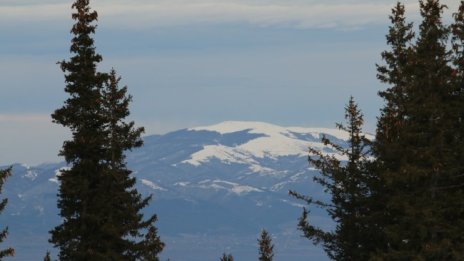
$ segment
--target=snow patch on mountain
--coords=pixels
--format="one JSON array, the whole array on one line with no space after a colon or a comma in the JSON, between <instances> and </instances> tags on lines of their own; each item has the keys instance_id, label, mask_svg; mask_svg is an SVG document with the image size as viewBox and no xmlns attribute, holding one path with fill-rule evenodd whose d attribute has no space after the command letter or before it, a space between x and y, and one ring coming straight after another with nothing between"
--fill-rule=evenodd
<instances>
[{"instance_id":1,"label":"snow patch on mountain","mask_svg":"<svg viewBox=\"0 0 464 261\"><path fill-rule=\"evenodd\" d=\"M63 171L69 170L72 168L68 167L62 167L60 168L55 170L54 173L55 174L54 177L50 178L49 181L50 182L54 183L59 184L58 176L59 178L62 175Z\"/></svg>"},{"instance_id":2,"label":"snow patch on mountain","mask_svg":"<svg viewBox=\"0 0 464 261\"><path fill-rule=\"evenodd\" d=\"M38 174L36 171L29 169L28 169L25 175L25 177L31 180L32 181L33 181L37 178Z\"/></svg>"},{"instance_id":3,"label":"snow patch on mountain","mask_svg":"<svg viewBox=\"0 0 464 261\"><path fill-rule=\"evenodd\" d=\"M66 171L72 169L69 167L62 167L60 168L55 170L55 177L58 177L62 175L63 171Z\"/></svg>"},{"instance_id":4,"label":"snow patch on mountain","mask_svg":"<svg viewBox=\"0 0 464 261\"><path fill-rule=\"evenodd\" d=\"M253 159L251 154L245 150L243 150L238 147L229 147L222 145L208 145L204 146L202 150L191 155L191 158L182 162L183 163L188 163L194 166L199 166L205 162L209 162L213 158L220 159L223 163L230 164L234 163L245 164L258 164L258 162Z\"/></svg>"},{"instance_id":5,"label":"snow patch on mountain","mask_svg":"<svg viewBox=\"0 0 464 261\"><path fill-rule=\"evenodd\" d=\"M293 127L283 127L268 123L263 122L235 121L226 121L221 123L209 126L197 127L191 128L188 130L199 131L204 130L217 132L221 134L225 134L249 130L249 133L259 134L263 134L271 136L275 136L275 134L283 134L287 135L291 137L292 133L311 134L315 138L320 138L319 134L323 133L345 140L349 139L349 134L343 131L337 129L323 128L315 128Z\"/></svg>"},{"instance_id":6,"label":"snow patch on mountain","mask_svg":"<svg viewBox=\"0 0 464 261\"><path fill-rule=\"evenodd\" d=\"M57 184L59 184L59 182L57 178L50 178L49 181L50 182Z\"/></svg>"},{"instance_id":7,"label":"snow patch on mountain","mask_svg":"<svg viewBox=\"0 0 464 261\"><path fill-rule=\"evenodd\" d=\"M168 190L164 188L151 181L145 179L141 179L141 183L144 185L149 187L154 190L165 191L166 191Z\"/></svg>"},{"instance_id":8,"label":"snow patch on mountain","mask_svg":"<svg viewBox=\"0 0 464 261\"><path fill-rule=\"evenodd\" d=\"M319 141L322 135L329 135L340 140L347 140L349 136L346 132L337 129L315 128L287 127L282 127L268 123L256 122L227 121L216 125L201 127L191 128L190 131L213 131L223 135L238 132L248 131L251 134L262 134L263 136L253 139L243 144L232 146L225 146L221 144L211 145L204 146L202 150L192 154L190 158L181 162L195 166L199 166L214 159L217 159L224 163L228 164L235 163L251 165L250 169L265 173L269 171L260 165L257 160L265 158L276 160L280 157L291 156L297 156L304 157L308 155L308 148L311 147L323 151L325 150L327 155L332 155L341 160L345 158L333 152L327 152L328 147ZM303 139L298 136L308 136L312 139Z\"/></svg>"},{"instance_id":9,"label":"snow patch on mountain","mask_svg":"<svg viewBox=\"0 0 464 261\"><path fill-rule=\"evenodd\" d=\"M292 202L288 200L283 199L280 201L290 205L294 207L300 208L304 208L308 206L298 203Z\"/></svg>"},{"instance_id":10,"label":"snow patch on mountain","mask_svg":"<svg viewBox=\"0 0 464 261\"><path fill-rule=\"evenodd\" d=\"M282 171L277 171L273 169L267 167L263 167L257 164L254 164L249 167L249 169L254 173L271 174L269 175L280 174L281 172Z\"/></svg>"},{"instance_id":11,"label":"snow patch on mountain","mask_svg":"<svg viewBox=\"0 0 464 261\"><path fill-rule=\"evenodd\" d=\"M207 189L222 190L226 190L230 192L238 195L242 195L247 194L253 192L264 192L263 190L250 186L246 185L242 185L237 183L216 179L217 180L211 180L207 179L199 182L198 185L199 188Z\"/></svg>"},{"instance_id":12,"label":"snow patch on mountain","mask_svg":"<svg viewBox=\"0 0 464 261\"><path fill-rule=\"evenodd\" d=\"M191 184L189 183L191 182L177 182L173 184L175 185L173 186L177 186L186 187Z\"/></svg>"},{"instance_id":13,"label":"snow patch on mountain","mask_svg":"<svg viewBox=\"0 0 464 261\"><path fill-rule=\"evenodd\" d=\"M270 188L271 191L276 192L282 190L284 188L285 188L286 185L290 183L291 182L285 181L283 182L281 182L274 185Z\"/></svg>"}]
</instances>

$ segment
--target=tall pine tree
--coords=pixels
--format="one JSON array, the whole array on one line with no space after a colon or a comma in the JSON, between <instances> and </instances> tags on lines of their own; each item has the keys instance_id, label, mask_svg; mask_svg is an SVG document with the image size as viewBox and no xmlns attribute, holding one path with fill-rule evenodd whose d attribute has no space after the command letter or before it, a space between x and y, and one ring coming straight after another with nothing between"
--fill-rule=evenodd
<instances>
[{"instance_id":1,"label":"tall pine tree","mask_svg":"<svg viewBox=\"0 0 464 261\"><path fill-rule=\"evenodd\" d=\"M392 10L392 15L390 16L391 24L387 37L387 44L391 46L391 50L382 52L382 57L386 64L381 66L377 65L378 77L381 82L391 85L387 90L379 92L379 96L385 100L386 104L381 111L381 115L378 121L376 137L376 143L375 150L377 154L382 154L383 158L379 159L383 169L387 169L391 168L388 164L393 166L397 164L397 157L399 152L401 152L401 147L396 146L396 142L401 132L406 111L404 105L406 98L406 88L412 77L410 71L412 67L410 58L413 54L412 42L414 38L414 32L412 31L413 23L406 23L404 4L398 2Z\"/></svg>"},{"instance_id":2,"label":"tall pine tree","mask_svg":"<svg viewBox=\"0 0 464 261\"><path fill-rule=\"evenodd\" d=\"M408 98L408 91L409 85L413 77L411 71L413 67L412 57L414 54L413 42L414 38L413 23L406 23L405 8L402 3L398 2L392 10L390 18L391 24L386 40L391 49L387 51L382 52L382 57L386 65L377 66L378 74L377 76L380 81L391 86L384 91L379 92L379 96L383 98L386 104L381 110L381 114L378 119L375 142L372 151L376 158L373 170L376 173L379 180L379 185L372 189L376 192L376 204L372 209L370 216L371 223L377 223L380 240L378 241L377 252L382 253L391 247L391 242L387 243L386 227L396 224L402 216L394 206L388 202L393 192L388 190L395 187L386 185L392 183L388 178L397 171L402 161L403 149L399 140L403 134L407 111L406 102Z\"/></svg>"},{"instance_id":3,"label":"tall pine tree","mask_svg":"<svg viewBox=\"0 0 464 261\"><path fill-rule=\"evenodd\" d=\"M310 223L310 211L305 208L299 222L298 227L308 239L312 240L314 244L321 244L330 258L334 260L366 260L376 249L377 240L379 233L369 222L370 208L373 204L372 199L372 188L378 181L372 174L370 170L369 150L370 142L362 133L363 117L352 97L345 109L346 125L337 124L338 128L349 133L348 147L346 148L332 142L327 137L322 138L323 143L333 148L337 153L345 158L346 162L333 155L328 155L310 147L309 163L320 171L320 175L315 177L315 181L322 185L331 197L331 202L323 202L290 190L290 194L297 198L305 201L309 206L313 205L324 208L336 224L335 231L326 231Z\"/></svg>"},{"instance_id":4,"label":"tall pine tree","mask_svg":"<svg viewBox=\"0 0 464 261\"><path fill-rule=\"evenodd\" d=\"M10 175L11 177L11 167L6 169L0 170L0 194L1 194L3 187L4 184L6 180ZM1 260L5 257L9 257L14 256L14 249L10 247L7 248L2 250L0 250L0 260ZM2 243L6 238L8 234L8 226L1 231L0 232L0 243ZM0 201L0 214L4 210L8 202L8 199L4 199Z\"/></svg>"},{"instance_id":5,"label":"tall pine tree","mask_svg":"<svg viewBox=\"0 0 464 261\"><path fill-rule=\"evenodd\" d=\"M71 31L74 36L70 50L74 55L71 59L60 63L65 76L66 85L65 90L70 96L63 107L55 111L52 117L55 122L69 128L72 133L72 140L64 142L60 155L64 157L71 169L64 170L59 178L60 182L58 205L63 222L51 231L51 243L59 247L59 260L142 260L148 256L156 256L164 246L159 240L147 242L147 235L157 231L152 229L156 220L155 214L146 220L140 212L148 203L151 197L143 198L134 187L135 180L126 166L124 152L142 145L141 135L144 128L135 128L133 122L128 123L123 120L129 115L128 106L132 98L126 94L127 88L118 86L119 79L114 70L110 74L97 72L97 65L103 58L95 52L94 41L91 36L95 33L97 13L89 8L89 0L76 0L72 6L76 11L72 16L76 21Z\"/></svg>"},{"instance_id":6,"label":"tall pine tree","mask_svg":"<svg viewBox=\"0 0 464 261\"><path fill-rule=\"evenodd\" d=\"M456 104L454 95L453 76L454 72L450 66L450 53L447 49L449 30L442 22L442 15L445 8L438 0L420 1L421 15L423 19L419 27L419 36L414 44L410 45L411 33L404 37L398 38L407 48L407 52L398 52L405 49L392 42L388 42L392 47L392 53L403 54L384 58L387 63L387 67L379 67L379 78L393 87L380 94L387 102L380 117L374 150L378 165L377 172L384 183L386 206L384 222L380 224L386 233L388 245L386 251L381 251L377 257L388 260L461 260L454 242L462 241L461 233L457 233L460 229L454 226L461 223L456 207L462 206L462 202L452 188L456 181L456 151L453 144L456 140ZM401 36L397 20L392 20L394 30L389 33L389 38Z\"/></svg>"}]
</instances>

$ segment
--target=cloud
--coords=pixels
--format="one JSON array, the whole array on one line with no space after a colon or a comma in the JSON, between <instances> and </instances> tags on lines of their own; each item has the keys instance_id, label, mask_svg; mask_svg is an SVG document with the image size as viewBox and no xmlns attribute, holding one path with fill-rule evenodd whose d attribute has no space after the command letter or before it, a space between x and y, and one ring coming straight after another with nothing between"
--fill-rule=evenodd
<instances>
[{"instance_id":1,"label":"cloud","mask_svg":"<svg viewBox=\"0 0 464 261\"><path fill-rule=\"evenodd\" d=\"M323 0L304 1L296 0L263 1L253 0L244 1L240 0L158 0L102 0L92 3L93 8L99 11L101 23L114 27L135 28L146 28L211 23L247 23L260 26L287 26L303 28L338 28L345 29L361 27L374 24L384 24L388 22L387 17L394 2L385 0L373 1L358 0L356 1L342 0L327 1ZM19 22L69 20L71 1L65 2L52 0L44 1L40 4L29 0L18 0L0 4L0 22L15 21ZM418 2L410 0L406 2L407 8L417 17ZM442 2L448 4L451 10L456 10L458 3L450 0Z\"/></svg>"},{"instance_id":2,"label":"cloud","mask_svg":"<svg viewBox=\"0 0 464 261\"><path fill-rule=\"evenodd\" d=\"M368 24L378 22L378 17L386 14L385 10L388 10L385 5L371 4L353 4L349 5L345 4L332 5L314 4L309 5L293 4L275 4L263 5L228 2L202 2L198 3L174 3L152 4L145 5L141 8L136 5L130 7L116 4L109 9L109 14L114 16L125 17L125 19L116 21L121 26L126 25L121 21L126 21L132 17L139 17L140 19L132 20L133 25L141 26L148 24L163 26L164 25L178 25L190 23L229 23L242 22L262 26L282 25L307 28L312 27L354 27ZM129 16L128 13L135 14Z\"/></svg>"}]
</instances>

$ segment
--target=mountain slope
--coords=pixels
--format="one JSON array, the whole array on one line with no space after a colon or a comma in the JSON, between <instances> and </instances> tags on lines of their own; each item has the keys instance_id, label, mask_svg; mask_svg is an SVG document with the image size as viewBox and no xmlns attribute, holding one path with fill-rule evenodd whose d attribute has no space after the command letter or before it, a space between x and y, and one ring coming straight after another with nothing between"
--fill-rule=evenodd
<instances>
[{"instance_id":1,"label":"mountain slope","mask_svg":"<svg viewBox=\"0 0 464 261\"><path fill-rule=\"evenodd\" d=\"M327 260L321 250L315 248L296 231L296 221L301 212L301 202L295 201L287 195L289 189L300 191L321 199L328 198L320 188L311 181L315 170L308 167L307 154L309 145L330 154L334 152L319 141L324 134L341 145L346 145L347 134L332 129L284 127L258 122L224 122L216 125L180 130L166 134L145 137L145 146L127 154L128 163L138 180L137 187L143 194L154 194L154 200L146 212L159 214L159 231L168 245L162 256L181 261L215 260L225 251L233 253L238 260L248 260L257 259L256 239L261 229L265 228L274 235L276 244L276 260L306 260L311 256L318 260ZM5 194L10 200L6 212L0 218L0 223L10 225L9 242L15 246L17 253L15 260L35 260L52 247L47 244L48 230L59 223L56 206L58 183L56 178L65 163L36 165L35 167L14 164L13 175L5 186ZM330 229L331 224L324 213L316 208L313 212L316 222ZM38 239L34 244L29 238Z\"/></svg>"}]
</instances>

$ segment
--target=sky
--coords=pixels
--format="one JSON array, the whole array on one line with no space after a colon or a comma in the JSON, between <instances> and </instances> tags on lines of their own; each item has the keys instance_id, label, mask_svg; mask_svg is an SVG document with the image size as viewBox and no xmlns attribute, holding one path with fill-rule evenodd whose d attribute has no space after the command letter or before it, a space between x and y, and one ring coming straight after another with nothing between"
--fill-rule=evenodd
<instances>
[{"instance_id":1,"label":"sky","mask_svg":"<svg viewBox=\"0 0 464 261\"><path fill-rule=\"evenodd\" d=\"M344 106L352 94L365 114L365 131L374 132L377 117L383 102L377 95L378 91L387 88L376 79L376 64L382 64L380 53L386 49L385 37L389 23L388 16L396 1L381 0L112 0L93 0L90 6L100 14L95 36L97 51L105 60L98 66L103 72L115 68L133 97L130 120L146 128L146 134L161 134L174 130L190 127L208 125L228 120L262 121L285 126L320 127L334 127L336 122L343 122ZM69 130L51 122L50 114L62 105L66 97L63 74L56 63L69 57L72 0L0 0L0 165L22 163L32 165L63 160L57 155L64 140L70 137ZM409 21L419 22L418 1L405 1ZM459 1L441 1L450 7L445 16L448 22Z\"/></svg>"}]
</instances>

